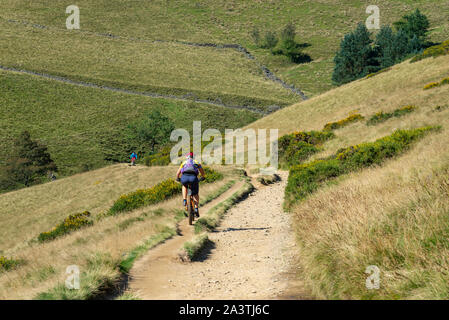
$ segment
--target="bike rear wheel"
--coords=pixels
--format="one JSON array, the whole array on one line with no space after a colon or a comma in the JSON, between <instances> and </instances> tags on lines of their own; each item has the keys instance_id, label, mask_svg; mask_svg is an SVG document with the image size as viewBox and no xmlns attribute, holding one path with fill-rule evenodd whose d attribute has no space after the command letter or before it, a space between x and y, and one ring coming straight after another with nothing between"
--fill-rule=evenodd
<instances>
[{"instance_id":1,"label":"bike rear wheel","mask_svg":"<svg viewBox=\"0 0 449 320\"><path fill-rule=\"evenodd\" d=\"M189 195L187 197L187 205L189 221L189 225L192 225L194 220L194 209L193 204L192 197L193 196Z\"/></svg>"}]
</instances>

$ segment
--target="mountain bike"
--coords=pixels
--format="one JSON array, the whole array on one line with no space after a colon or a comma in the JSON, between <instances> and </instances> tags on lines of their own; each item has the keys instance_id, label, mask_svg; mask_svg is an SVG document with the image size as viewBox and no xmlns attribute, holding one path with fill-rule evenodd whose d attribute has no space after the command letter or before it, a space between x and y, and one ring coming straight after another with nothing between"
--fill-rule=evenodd
<instances>
[{"instance_id":1,"label":"mountain bike","mask_svg":"<svg viewBox=\"0 0 449 320\"><path fill-rule=\"evenodd\" d=\"M195 219L194 204L194 198L192 194L191 185L192 184L186 184L187 193L186 202L186 208L185 206L188 215L189 221L189 225L192 225ZM199 181L203 181L205 177L201 177L199 180ZM177 182L181 183L180 181Z\"/></svg>"}]
</instances>

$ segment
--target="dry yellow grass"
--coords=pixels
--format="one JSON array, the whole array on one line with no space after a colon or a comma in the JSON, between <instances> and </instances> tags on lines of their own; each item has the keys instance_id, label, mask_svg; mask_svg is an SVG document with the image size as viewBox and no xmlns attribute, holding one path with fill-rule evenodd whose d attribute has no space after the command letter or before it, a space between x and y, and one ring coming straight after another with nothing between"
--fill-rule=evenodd
<instances>
[{"instance_id":1,"label":"dry yellow grass","mask_svg":"<svg viewBox=\"0 0 449 320\"><path fill-rule=\"evenodd\" d=\"M279 128L279 136L298 130L321 130L326 123L340 120L347 117L352 111L357 110L364 116L371 115L381 110L386 111L391 111L399 107L407 105L414 105L420 108L421 112L425 112L438 105L447 105L449 94L447 87L442 86L431 90L422 90L423 86L427 83L441 79L449 74L449 56L444 56L437 58L426 59L412 65L407 61L395 66L389 71L368 79L362 79L329 91L319 96L283 109L269 116L263 118L247 126L246 128ZM406 126L413 122L408 122L408 116L373 127L373 131L379 131L379 137L392 131L379 129L391 125ZM359 134L366 138L364 131L369 130L363 123L357 123L352 126L339 130L336 135L347 136L354 126L363 131ZM425 120L440 118L431 116ZM368 138L375 139L374 135Z\"/></svg>"},{"instance_id":2,"label":"dry yellow grass","mask_svg":"<svg viewBox=\"0 0 449 320\"><path fill-rule=\"evenodd\" d=\"M3 235L0 240L0 248L5 251L19 245L26 245L27 241L35 237L41 232L51 229L55 224L71 214L87 210L94 214L107 210L120 195L141 188L149 187L166 178L175 174L177 168L169 167L151 168L143 166L131 167L125 164L120 164L89 172L75 175L71 177L5 194L0 195L0 233Z\"/></svg>"},{"instance_id":3,"label":"dry yellow grass","mask_svg":"<svg viewBox=\"0 0 449 320\"><path fill-rule=\"evenodd\" d=\"M111 278L118 276L118 270L98 262L93 272L88 260L100 255L116 262L120 261L130 250L161 231L166 226L174 228L176 223L174 210L181 208L181 200L179 196L159 204L136 210L130 213L102 219L93 225L47 243L41 244L26 241L35 238L40 232L48 230L69 214L86 209L91 210L95 215L109 208L113 201L121 194L142 187L148 187L176 173L176 167L129 167L125 165L117 165L78 175L58 181L2 195L0 199L2 210L7 206L11 209L15 203L20 209L11 214L7 221L2 219L1 228L6 236L2 238L2 250L7 243L9 249L4 252L9 256L25 260L25 264L14 270L0 275L0 299L10 298L29 299L44 291L48 290L63 282L67 276L65 272L67 265L78 265L82 273L89 268L90 275L95 274ZM225 175L225 179L216 183L202 187L201 192L204 197L216 191L235 176L231 168L220 169ZM140 217L145 213L147 214L143 221L134 222L124 229L118 226L128 219ZM163 209L162 214L154 213L156 209Z\"/></svg>"},{"instance_id":4,"label":"dry yellow grass","mask_svg":"<svg viewBox=\"0 0 449 320\"><path fill-rule=\"evenodd\" d=\"M428 137L405 155L395 160L391 160L383 167L373 168L349 175L339 183L321 190L294 209L295 227L298 237L301 254L302 277L315 295L321 298L356 299L362 298L399 299L447 299L449 290L449 245L447 238L449 231L449 179L449 130L445 129L442 133ZM380 290L366 290L365 281L368 276L364 270L370 265L376 265L380 270Z\"/></svg>"},{"instance_id":5,"label":"dry yellow grass","mask_svg":"<svg viewBox=\"0 0 449 320\"><path fill-rule=\"evenodd\" d=\"M321 130L326 122L342 120L355 110L368 117L380 111L388 112L407 105L415 105L418 109L411 113L373 126L367 126L365 122L358 122L335 131L336 137L325 143L321 152L312 157L319 158L334 154L339 148L377 139L390 134L397 129L415 128L427 125L442 125L442 132L430 135L416 144L405 155L388 161L384 166L371 168L343 176L339 178L298 204L292 209L300 254L301 278L314 295L320 298L349 299L447 299L449 290L449 241L449 184L449 91L445 86L423 91L424 84L446 77L449 73L449 55L412 64L407 61L393 67L391 71L383 73L369 79L363 79L330 91L322 95L279 111L248 126L250 128L279 128L280 136L298 130ZM366 269L370 265L375 265L381 269L380 290L369 290L365 287Z\"/></svg>"}]
</instances>

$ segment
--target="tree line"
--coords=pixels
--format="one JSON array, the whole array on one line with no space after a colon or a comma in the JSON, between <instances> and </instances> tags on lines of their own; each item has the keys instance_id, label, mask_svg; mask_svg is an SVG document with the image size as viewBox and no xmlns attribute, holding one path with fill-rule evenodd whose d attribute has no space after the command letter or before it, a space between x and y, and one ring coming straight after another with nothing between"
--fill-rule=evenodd
<instances>
[{"instance_id":1,"label":"tree line","mask_svg":"<svg viewBox=\"0 0 449 320\"><path fill-rule=\"evenodd\" d=\"M335 65L332 77L333 82L338 85L344 84L363 77L367 75L389 67L402 61L413 55L417 54L430 45L427 39L430 24L428 18L417 9L412 13L404 16L398 21L393 23L393 27L388 25L382 26L378 33L372 38L370 33L364 24L360 23L355 30L345 35L340 44L340 48L334 59Z\"/></svg>"}]
</instances>

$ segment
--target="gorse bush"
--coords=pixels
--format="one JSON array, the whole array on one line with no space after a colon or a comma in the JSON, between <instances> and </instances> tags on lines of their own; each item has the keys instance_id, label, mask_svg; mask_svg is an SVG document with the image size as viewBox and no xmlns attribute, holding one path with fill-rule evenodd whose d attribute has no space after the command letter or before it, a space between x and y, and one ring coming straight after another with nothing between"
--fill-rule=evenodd
<instances>
[{"instance_id":1,"label":"gorse bush","mask_svg":"<svg viewBox=\"0 0 449 320\"><path fill-rule=\"evenodd\" d=\"M129 211L145 206L157 203L165 200L177 194L181 191L181 185L173 179L168 179L161 182L150 188L146 189L139 189L135 191L121 196L112 206L109 211L110 214L114 214L125 211Z\"/></svg>"},{"instance_id":2,"label":"gorse bush","mask_svg":"<svg viewBox=\"0 0 449 320\"><path fill-rule=\"evenodd\" d=\"M181 192L181 184L173 179L167 179L148 189L139 189L133 192L120 196L109 210L108 215L114 215L121 212L130 211L142 207L158 203L167 199ZM204 168L206 175L206 183L214 182L223 178L222 174L206 166Z\"/></svg>"},{"instance_id":3,"label":"gorse bush","mask_svg":"<svg viewBox=\"0 0 449 320\"><path fill-rule=\"evenodd\" d=\"M83 211L85 212L75 214L68 217L60 224L59 224L50 231L41 233L38 237L38 241L41 242L52 240L58 237L62 236L71 232L93 224L93 222L88 218L92 215L87 211Z\"/></svg>"},{"instance_id":4,"label":"gorse bush","mask_svg":"<svg viewBox=\"0 0 449 320\"><path fill-rule=\"evenodd\" d=\"M280 161L290 166L298 164L306 159L313 154L319 151L318 146L335 136L332 132L326 131L312 131L308 132L294 132L294 133L282 136L279 140L278 147L279 145L279 153Z\"/></svg>"},{"instance_id":5,"label":"gorse bush","mask_svg":"<svg viewBox=\"0 0 449 320\"><path fill-rule=\"evenodd\" d=\"M436 87L444 85L449 84L449 77L443 79L439 82L433 82L428 84L424 86L424 90L427 90Z\"/></svg>"},{"instance_id":6,"label":"gorse bush","mask_svg":"<svg viewBox=\"0 0 449 320\"><path fill-rule=\"evenodd\" d=\"M392 69L389 67L387 68L385 68L373 73L368 74L365 78L370 78L382 73L386 72Z\"/></svg>"},{"instance_id":7,"label":"gorse bush","mask_svg":"<svg viewBox=\"0 0 449 320\"><path fill-rule=\"evenodd\" d=\"M353 114L344 119L340 120L336 122L331 122L326 124L323 129L324 131L328 131L338 129L343 127L351 123L356 122L360 120L362 120L365 118L361 115L356 113L357 114Z\"/></svg>"},{"instance_id":8,"label":"gorse bush","mask_svg":"<svg viewBox=\"0 0 449 320\"><path fill-rule=\"evenodd\" d=\"M411 63L419 61L426 58L432 57L436 57L449 54L449 40L447 40L442 43L441 44L430 47L424 50L423 53L417 55L411 59Z\"/></svg>"},{"instance_id":9,"label":"gorse bush","mask_svg":"<svg viewBox=\"0 0 449 320\"><path fill-rule=\"evenodd\" d=\"M338 150L336 154L326 159L313 161L309 163L296 165L291 167L286 190L286 199L285 206L287 209L298 200L301 200L311 193L317 190L319 186L328 180L339 176L362 168L380 164L387 159L400 154L409 148L411 143L422 137L432 130L438 129L440 127L424 127L422 128L407 130L397 130L392 135L379 139L374 142L365 143Z\"/></svg>"},{"instance_id":10,"label":"gorse bush","mask_svg":"<svg viewBox=\"0 0 449 320\"><path fill-rule=\"evenodd\" d=\"M4 256L0 256L0 273L3 271L7 271L12 269L18 265L19 265L20 262L12 259L9 259Z\"/></svg>"},{"instance_id":11,"label":"gorse bush","mask_svg":"<svg viewBox=\"0 0 449 320\"><path fill-rule=\"evenodd\" d=\"M426 90L436 87L440 86L439 85L439 83L435 82L431 82L433 83L426 84L423 89Z\"/></svg>"},{"instance_id":12,"label":"gorse bush","mask_svg":"<svg viewBox=\"0 0 449 320\"><path fill-rule=\"evenodd\" d=\"M412 112L417 108L414 106L409 105L395 110L394 111L389 113L385 113L382 111L379 112L374 115L367 121L367 125L374 125L385 121L393 117L399 117Z\"/></svg>"},{"instance_id":13,"label":"gorse bush","mask_svg":"<svg viewBox=\"0 0 449 320\"><path fill-rule=\"evenodd\" d=\"M202 182L207 183L211 183L222 179L223 178L223 174L207 166L203 166L203 168L205 172L206 177L204 181Z\"/></svg>"},{"instance_id":14,"label":"gorse bush","mask_svg":"<svg viewBox=\"0 0 449 320\"><path fill-rule=\"evenodd\" d=\"M159 154L160 153L152 155L149 156L144 158L144 164L147 166L166 166L170 164L170 155L168 154L169 155Z\"/></svg>"}]
</instances>

